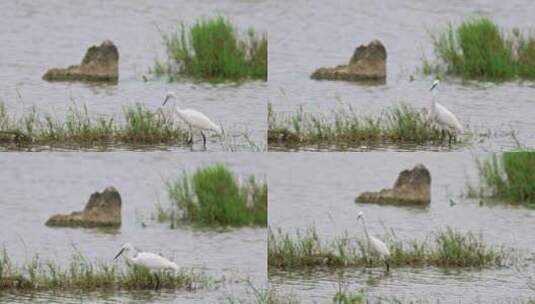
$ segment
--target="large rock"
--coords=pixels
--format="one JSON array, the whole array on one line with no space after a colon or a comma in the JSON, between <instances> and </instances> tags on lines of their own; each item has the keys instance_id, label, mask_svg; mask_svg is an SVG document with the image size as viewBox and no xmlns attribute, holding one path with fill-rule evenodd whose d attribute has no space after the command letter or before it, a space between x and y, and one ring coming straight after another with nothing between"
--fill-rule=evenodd
<instances>
[{"instance_id":1,"label":"large rock","mask_svg":"<svg viewBox=\"0 0 535 304\"><path fill-rule=\"evenodd\" d=\"M405 170L400 173L392 189L384 189L378 192L365 192L359 195L356 201L364 203L392 204L401 205L427 205L430 203L431 189L431 175L427 168L423 164L418 164L411 170Z\"/></svg>"},{"instance_id":2,"label":"large rock","mask_svg":"<svg viewBox=\"0 0 535 304\"><path fill-rule=\"evenodd\" d=\"M367 45L368 46L362 45L356 48L353 55L350 60L348 65L341 65L330 68L318 68L311 76L311 78L316 79L338 80L357 81L373 81L384 82L386 79L386 61L387 55L386 50L382 43L378 40L374 40Z\"/></svg>"},{"instance_id":3,"label":"large rock","mask_svg":"<svg viewBox=\"0 0 535 304\"><path fill-rule=\"evenodd\" d=\"M119 192L113 187L108 187L102 193L96 192L91 195L83 211L73 212L70 214L57 214L50 217L46 223L49 226L85 227L119 227L121 224L121 198Z\"/></svg>"},{"instance_id":4,"label":"large rock","mask_svg":"<svg viewBox=\"0 0 535 304\"><path fill-rule=\"evenodd\" d=\"M118 65L119 55L117 47L111 41L106 40L99 46L93 46L88 49L80 65L73 65L66 68L53 68L49 70L44 74L43 79L50 81L103 81L116 83L118 80Z\"/></svg>"}]
</instances>

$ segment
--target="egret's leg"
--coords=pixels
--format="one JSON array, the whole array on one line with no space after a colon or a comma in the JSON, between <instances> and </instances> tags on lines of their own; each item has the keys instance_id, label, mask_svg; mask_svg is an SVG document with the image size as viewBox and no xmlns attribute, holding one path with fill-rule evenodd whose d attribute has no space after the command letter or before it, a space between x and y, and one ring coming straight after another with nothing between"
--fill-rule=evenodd
<instances>
[{"instance_id":1,"label":"egret's leg","mask_svg":"<svg viewBox=\"0 0 535 304\"><path fill-rule=\"evenodd\" d=\"M160 281L158 276L156 272L154 275L156 279L157 283L156 284L155 290L158 290L160 286Z\"/></svg>"},{"instance_id":2,"label":"egret's leg","mask_svg":"<svg viewBox=\"0 0 535 304\"><path fill-rule=\"evenodd\" d=\"M201 131L201 134L203 138L203 144L205 148L206 146L206 138L205 134Z\"/></svg>"},{"instance_id":3,"label":"egret's leg","mask_svg":"<svg viewBox=\"0 0 535 304\"><path fill-rule=\"evenodd\" d=\"M447 131L449 139L449 142L448 140L450 147L451 145L453 136L452 135L450 131Z\"/></svg>"},{"instance_id":4,"label":"egret's leg","mask_svg":"<svg viewBox=\"0 0 535 304\"><path fill-rule=\"evenodd\" d=\"M190 125L189 130L189 138L187 142L189 144L193 144L193 131Z\"/></svg>"},{"instance_id":5,"label":"egret's leg","mask_svg":"<svg viewBox=\"0 0 535 304\"><path fill-rule=\"evenodd\" d=\"M191 145L193 144L193 132L190 131L190 138L189 138L187 143Z\"/></svg>"},{"instance_id":6,"label":"egret's leg","mask_svg":"<svg viewBox=\"0 0 535 304\"><path fill-rule=\"evenodd\" d=\"M150 280L148 284L143 287L146 288L153 285L153 282L152 275L149 275Z\"/></svg>"},{"instance_id":7,"label":"egret's leg","mask_svg":"<svg viewBox=\"0 0 535 304\"><path fill-rule=\"evenodd\" d=\"M385 260L386 268L386 272L389 272L390 264L389 266L389 261L387 260Z\"/></svg>"}]
</instances>

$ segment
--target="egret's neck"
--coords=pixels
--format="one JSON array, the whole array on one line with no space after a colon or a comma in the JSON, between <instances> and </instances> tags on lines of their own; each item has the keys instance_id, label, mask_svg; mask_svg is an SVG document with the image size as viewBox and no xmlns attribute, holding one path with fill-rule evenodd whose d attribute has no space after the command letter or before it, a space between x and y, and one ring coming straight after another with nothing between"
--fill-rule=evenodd
<instances>
[{"instance_id":1,"label":"egret's neck","mask_svg":"<svg viewBox=\"0 0 535 304\"><path fill-rule=\"evenodd\" d=\"M438 89L434 89L432 92L432 108L434 111L436 104L436 96Z\"/></svg>"},{"instance_id":2,"label":"egret's neck","mask_svg":"<svg viewBox=\"0 0 535 304\"><path fill-rule=\"evenodd\" d=\"M366 222L366 218L364 217L362 217L362 221L365 234L367 238L368 239L369 239L369 235Z\"/></svg>"}]
</instances>

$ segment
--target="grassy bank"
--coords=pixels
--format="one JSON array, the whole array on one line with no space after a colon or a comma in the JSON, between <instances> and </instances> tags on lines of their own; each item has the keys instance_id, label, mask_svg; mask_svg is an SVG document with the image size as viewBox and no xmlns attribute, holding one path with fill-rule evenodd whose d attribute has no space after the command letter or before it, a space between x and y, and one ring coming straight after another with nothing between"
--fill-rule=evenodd
<instances>
[{"instance_id":1,"label":"grassy bank","mask_svg":"<svg viewBox=\"0 0 535 304\"><path fill-rule=\"evenodd\" d=\"M92 290L102 289L111 290L129 290L150 289L154 288L154 278L147 269L136 267L122 268L116 263L95 263L90 261L78 254L74 255L67 267L63 267L55 262L43 260L36 255L29 263L22 265L13 264L5 249L0 255L0 290L45 290L52 289L65 290L69 289ZM160 274L161 288L172 289L182 289L193 290L207 285L210 280L203 275L192 272L181 271L173 273L169 272Z\"/></svg>"},{"instance_id":2,"label":"grassy bank","mask_svg":"<svg viewBox=\"0 0 535 304\"><path fill-rule=\"evenodd\" d=\"M349 106L335 110L332 118L328 118L324 115L320 114L304 113L301 108L296 112L288 115L284 115L273 111L271 104L268 104L268 144L274 143L291 145L308 144L337 144L341 145L393 143L398 144L408 143L421 144L448 144L448 137L443 135L440 131L431 127L426 121L424 114L404 104L388 108L379 116L366 116L358 114Z\"/></svg>"},{"instance_id":3,"label":"grassy bank","mask_svg":"<svg viewBox=\"0 0 535 304\"><path fill-rule=\"evenodd\" d=\"M535 151L521 151L517 152L507 152L499 154L495 154L485 159L478 160L478 169L481 183L477 186L468 185L468 196L473 197L490 197L506 203L517 205L523 205L528 207L535 208Z\"/></svg>"},{"instance_id":4,"label":"grassy bank","mask_svg":"<svg viewBox=\"0 0 535 304\"><path fill-rule=\"evenodd\" d=\"M439 62L433 63L424 60L424 73L442 72L453 74L468 79L498 81L509 80L514 78L535 79L535 38L523 36L518 29L507 32L502 30L491 20L485 17L478 17L463 21L460 25L456 26L450 24L448 28L441 32L432 34L434 52Z\"/></svg>"},{"instance_id":5,"label":"grassy bank","mask_svg":"<svg viewBox=\"0 0 535 304\"><path fill-rule=\"evenodd\" d=\"M278 268L297 268L322 266L335 267L357 267L374 266L383 267L384 263L367 254L367 245L364 239L351 239L346 235L329 243L323 243L314 228L309 228L303 233L298 233L294 238L280 231L274 232L270 230L268 238L268 266ZM386 242L391 253L390 262L392 266L427 266L450 267L471 267L500 266L505 263L506 255L503 251L485 245L481 238L469 233L462 233L449 228L431 235L432 244L418 241L406 242L391 240Z\"/></svg>"},{"instance_id":6,"label":"grassy bank","mask_svg":"<svg viewBox=\"0 0 535 304\"><path fill-rule=\"evenodd\" d=\"M232 171L224 165L213 165L197 169L191 177L187 172L183 172L182 176L167 182L167 189L171 204L167 208L157 205L156 218L161 222L170 222L173 228L181 223L190 223L201 226L258 226L265 227L267 223L267 184L257 181L252 175L243 183L239 183Z\"/></svg>"},{"instance_id":7,"label":"grassy bank","mask_svg":"<svg viewBox=\"0 0 535 304\"><path fill-rule=\"evenodd\" d=\"M123 116L118 119L112 116L96 115L91 115L86 106L72 105L63 119L59 119L47 113L38 113L35 107L28 111L20 117L16 117L8 112L4 103L0 101L0 145L11 146L15 148L21 148L29 146L67 146L71 145L82 146L104 146L122 144L175 144L179 142L184 142L187 138L187 130L181 128L174 120L171 113L159 110L154 112L139 104L134 106L124 107Z\"/></svg>"},{"instance_id":8,"label":"grassy bank","mask_svg":"<svg viewBox=\"0 0 535 304\"><path fill-rule=\"evenodd\" d=\"M267 59L268 43L266 34L258 36L252 28L248 30L246 37L241 37L232 24L226 18L219 17L215 18L197 21L189 30L182 24L176 32L164 35L163 39L167 54L167 59L163 62L157 61L152 71L157 75L168 75L172 79L183 76L212 81L251 79L267 80Z\"/></svg>"},{"instance_id":9,"label":"grassy bank","mask_svg":"<svg viewBox=\"0 0 535 304\"><path fill-rule=\"evenodd\" d=\"M254 300L250 301L241 301L234 299L229 299L228 302L230 304L243 304L247 303L264 304L298 304L303 302L294 295L288 294L281 294L277 292L273 289L262 289L258 294ZM359 304L366 303L366 295L362 292L352 292L345 287L339 287L339 288L334 295L332 299L332 304Z\"/></svg>"}]
</instances>

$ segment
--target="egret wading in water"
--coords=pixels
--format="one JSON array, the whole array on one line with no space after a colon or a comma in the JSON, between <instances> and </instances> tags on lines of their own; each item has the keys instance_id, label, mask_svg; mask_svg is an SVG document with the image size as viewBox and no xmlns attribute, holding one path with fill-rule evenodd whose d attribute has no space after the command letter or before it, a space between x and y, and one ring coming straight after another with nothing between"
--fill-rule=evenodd
<instances>
[{"instance_id":1,"label":"egret wading in water","mask_svg":"<svg viewBox=\"0 0 535 304\"><path fill-rule=\"evenodd\" d=\"M210 120L207 116L200 112L196 110L192 109L182 109L178 106L174 104L174 113L180 118L188 125L191 137L188 140L188 144L193 144L193 133L195 130L199 131L203 139L203 144L206 148L206 137L204 133L206 131L213 131L220 135L222 132L222 128ZM168 100L177 98L175 92L168 92L163 103L164 106Z\"/></svg>"},{"instance_id":2,"label":"egret wading in water","mask_svg":"<svg viewBox=\"0 0 535 304\"><path fill-rule=\"evenodd\" d=\"M369 235L368 228L367 229L366 219L364 216L363 212L359 211L357 217L357 221L361 220L363 224L365 234L367 241L368 253L373 255L384 261L386 267L386 271L389 272L390 265L389 264L390 252L387 246L382 241L375 237Z\"/></svg>"},{"instance_id":3,"label":"egret wading in water","mask_svg":"<svg viewBox=\"0 0 535 304\"><path fill-rule=\"evenodd\" d=\"M145 268L149 270L155 276L156 280L156 284L155 289L157 290L160 285L160 280L158 276L159 272L167 270L178 271L179 269L176 264L161 256L160 255L148 252L140 252L133 247L130 243L125 243L117 254L114 258L115 261L121 254L125 253L126 258L131 264ZM152 276L151 278L151 285L152 283Z\"/></svg>"},{"instance_id":4,"label":"egret wading in water","mask_svg":"<svg viewBox=\"0 0 535 304\"><path fill-rule=\"evenodd\" d=\"M428 111L427 121L433 123L440 128L442 133L447 132L449 139L449 144L451 144L452 138L456 138L456 134L462 134L464 130L462 126L456 116L450 111L442 105L436 101L436 94L438 91L440 81L437 78L433 83L433 84L430 90L433 94L431 108L429 112Z\"/></svg>"}]
</instances>

